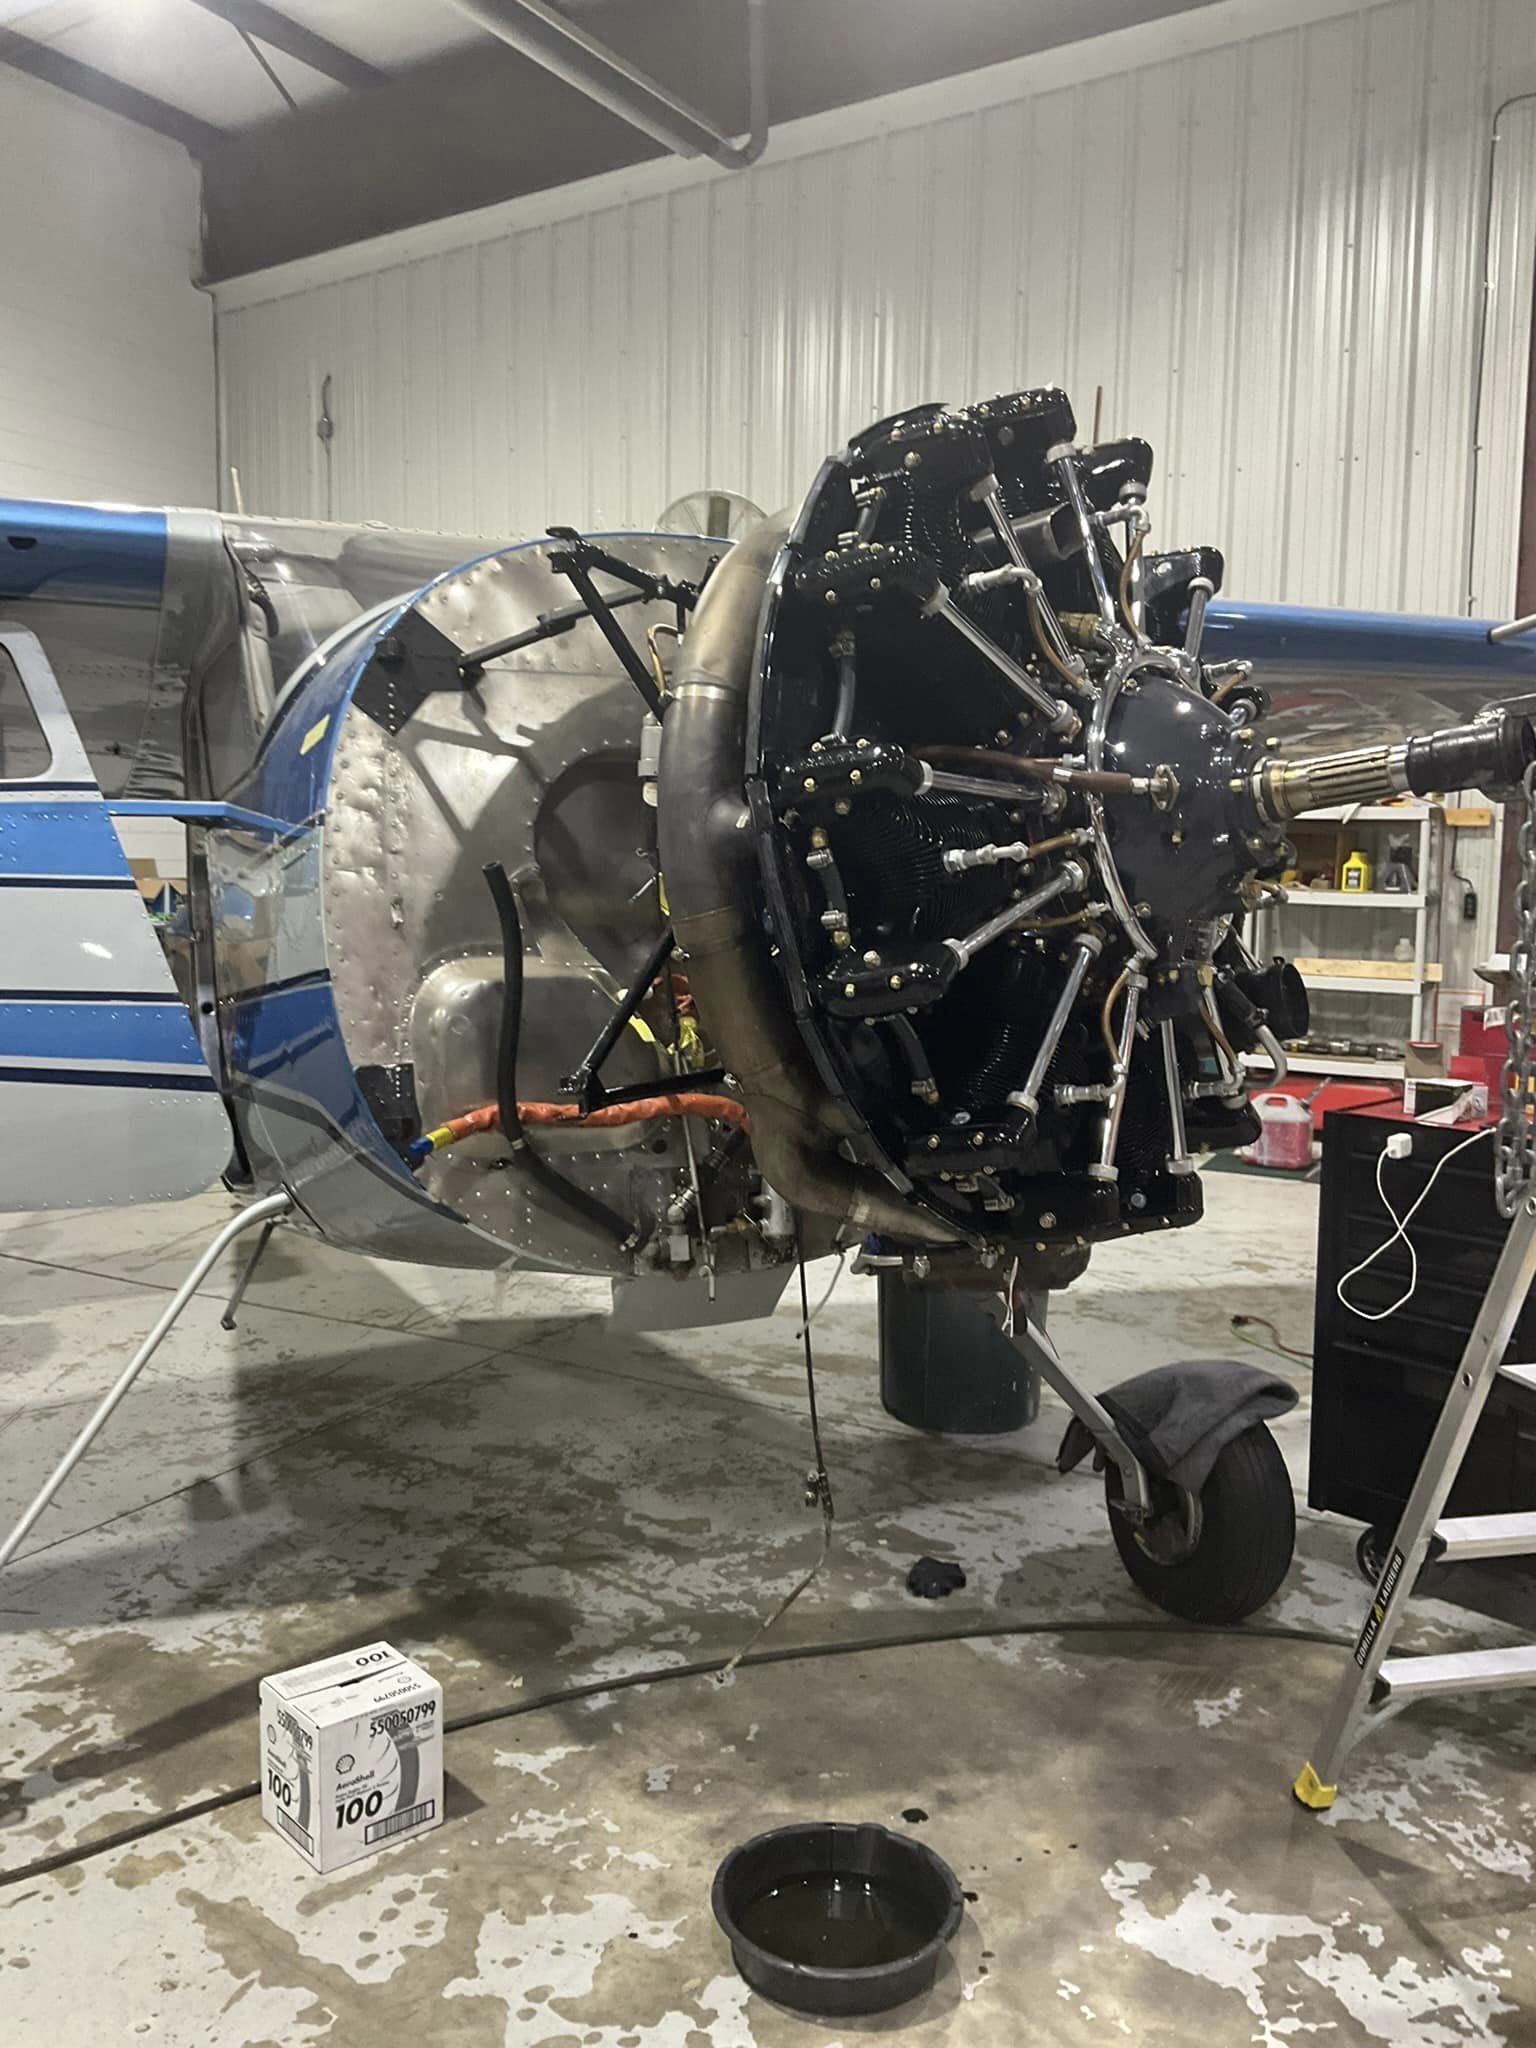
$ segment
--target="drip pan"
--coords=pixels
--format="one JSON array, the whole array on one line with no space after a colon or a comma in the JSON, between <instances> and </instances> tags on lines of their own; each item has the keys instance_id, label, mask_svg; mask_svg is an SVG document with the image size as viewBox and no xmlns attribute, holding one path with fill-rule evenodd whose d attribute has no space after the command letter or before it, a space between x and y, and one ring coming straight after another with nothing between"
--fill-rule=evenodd
<instances>
[{"instance_id":1,"label":"drip pan","mask_svg":"<svg viewBox=\"0 0 1536 2048\"><path fill-rule=\"evenodd\" d=\"M964 1910L961 1889L949 1866L923 1844L876 1824L827 1822L786 1827L759 1836L732 1850L717 1870L712 1892L712 1910L731 1944L737 1971L754 1990L794 2010L835 2018L883 2011L916 1997L932 1985L946 1944L958 1928Z\"/></svg>"}]
</instances>

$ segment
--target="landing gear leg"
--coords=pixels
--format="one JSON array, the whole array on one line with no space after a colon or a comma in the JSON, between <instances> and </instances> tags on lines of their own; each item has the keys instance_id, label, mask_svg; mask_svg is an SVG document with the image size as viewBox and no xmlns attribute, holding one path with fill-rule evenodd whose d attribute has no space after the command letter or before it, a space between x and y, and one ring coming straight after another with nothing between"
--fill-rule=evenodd
<instances>
[{"instance_id":1,"label":"landing gear leg","mask_svg":"<svg viewBox=\"0 0 1536 2048\"><path fill-rule=\"evenodd\" d=\"M1290 1478L1279 1447L1262 1420L1236 1431L1219 1450L1197 1494L1177 1486L1138 1460L1102 1403L1074 1380L1041 1331L1025 1317L1016 1325L1015 1340L1089 1433L1104 1459L1107 1507L1115 1546L1132 1581L1165 1611L1186 1620L1224 1626L1246 1618L1270 1599L1288 1572L1294 1549L1295 1510Z\"/></svg>"},{"instance_id":2,"label":"landing gear leg","mask_svg":"<svg viewBox=\"0 0 1536 2048\"><path fill-rule=\"evenodd\" d=\"M257 1270L280 1218L272 1215L265 1223L254 1248L234 1287L220 1320L223 1330L230 1331L236 1329L236 1313Z\"/></svg>"},{"instance_id":3,"label":"landing gear leg","mask_svg":"<svg viewBox=\"0 0 1536 2048\"><path fill-rule=\"evenodd\" d=\"M229 1244L243 1232L259 1224L269 1225L292 1208L292 1198L285 1192L259 1200L225 1225L208 1245L122 1373L85 1424L0 1547L0 1569L9 1563L55 1494L88 1449L178 1319L203 1279Z\"/></svg>"},{"instance_id":4,"label":"landing gear leg","mask_svg":"<svg viewBox=\"0 0 1536 2048\"><path fill-rule=\"evenodd\" d=\"M1014 1342L1041 1377L1058 1394L1091 1435L1112 1469L1119 1474L1126 1515L1133 1521L1151 1515L1153 1508L1151 1482L1145 1468L1132 1452L1103 1404L1071 1375L1043 1331L1026 1313L1016 1312Z\"/></svg>"}]
</instances>

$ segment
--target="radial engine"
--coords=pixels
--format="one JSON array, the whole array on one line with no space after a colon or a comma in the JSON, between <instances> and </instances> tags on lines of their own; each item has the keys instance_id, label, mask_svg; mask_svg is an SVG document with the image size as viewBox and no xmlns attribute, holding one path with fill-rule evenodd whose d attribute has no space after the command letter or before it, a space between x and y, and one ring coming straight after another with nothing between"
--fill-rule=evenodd
<instances>
[{"instance_id":1,"label":"radial engine","mask_svg":"<svg viewBox=\"0 0 1536 2048\"><path fill-rule=\"evenodd\" d=\"M1305 990L1289 964L1250 953L1241 926L1290 863L1287 821L1316 807L1518 781L1534 749L1530 724L1510 710L1397 743L1290 755L1267 735L1264 676L1202 649L1224 562L1214 547L1148 547L1152 449L1136 438L1082 449L1066 395L1042 388L964 406L923 405L874 425L826 462L799 511L729 544L668 536L551 536L449 571L409 600L347 622L288 679L237 802L291 826L276 845L235 831L211 835L210 886L225 1075L255 1183L294 1187L318 1229L371 1251L637 1275L755 1273L807 1250L874 1239L903 1258L1063 1285L1099 1242L1198 1218L1197 1156L1255 1136L1247 1095L1307 1027Z\"/></svg>"}]
</instances>

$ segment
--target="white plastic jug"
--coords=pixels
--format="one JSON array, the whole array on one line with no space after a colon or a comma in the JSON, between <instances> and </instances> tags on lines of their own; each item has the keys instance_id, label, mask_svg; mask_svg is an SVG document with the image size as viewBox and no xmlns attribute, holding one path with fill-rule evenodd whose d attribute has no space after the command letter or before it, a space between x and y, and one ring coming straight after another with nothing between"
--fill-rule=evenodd
<instances>
[{"instance_id":1,"label":"white plastic jug","mask_svg":"<svg viewBox=\"0 0 1536 2048\"><path fill-rule=\"evenodd\" d=\"M1310 1166L1312 1158L1312 1120L1309 1108L1295 1097L1284 1093L1270 1093L1254 1098L1253 1105L1261 1120L1261 1135L1243 1155L1256 1165L1285 1170L1302 1170Z\"/></svg>"}]
</instances>

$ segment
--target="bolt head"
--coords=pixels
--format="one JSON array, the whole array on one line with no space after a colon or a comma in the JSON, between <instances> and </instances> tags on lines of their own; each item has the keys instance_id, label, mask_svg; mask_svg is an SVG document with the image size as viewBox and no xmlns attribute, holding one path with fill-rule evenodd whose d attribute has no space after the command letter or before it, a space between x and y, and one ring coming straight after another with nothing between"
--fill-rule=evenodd
<instances>
[{"instance_id":1,"label":"bolt head","mask_svg":"<svg viewBox=\"0 0 1536 2048\"><path fill-rule=\"evenodd\" d=\"M850 814L852 804L846 799L841 799L836 802L834 806L835 813L840 816L846 816Z\"/></svg>"}]
</instances>

